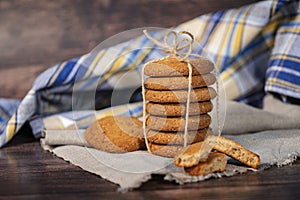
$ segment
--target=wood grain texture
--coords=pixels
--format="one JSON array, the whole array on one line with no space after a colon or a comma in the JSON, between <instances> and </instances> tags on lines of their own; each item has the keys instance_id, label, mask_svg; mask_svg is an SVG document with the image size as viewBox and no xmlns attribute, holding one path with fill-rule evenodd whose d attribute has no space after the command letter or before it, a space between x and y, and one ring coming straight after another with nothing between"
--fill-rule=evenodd
<instances>
[{"instance_id":1,"label":"wood grain texture","mask_svg":"<svg viewBox=\"0 0 300 200\"><path fill-rule=\"evenodd\" d=\"M217 179L212 179L202 182L180 185L173 182L164 181L162 176L154 175L152 180L143 184L141 188L124 193L117 192L118 186L102 179L97 176L84 171L77 167L41 149L39 142L32 137L28 124L22 128L21 134L17 135L6 147L0 150L0 198L9 199L38 199L42 198L57 199L72 199L76 198L93 199L181 199L281 199L299 199L300 195L300 160L290 166L285 166L280 168L274 167L261 172L250 172L232 177Z\"/></svg>"},{"instance_id":2,"label":"wood grain texture","mask_svg":"<svg viewBox=\"0 0 300 200\"><path fill-rule=\"evenodd\" d=\"M189 1L181 0L132 0L128 1L120 0L95 0L91 1L81 0L59 0L55 1L43 0L0 0L0 86L1 90L0 95L2 97L22 98L30 88L36 76L49 67L59 62L82 55L90 51L98 44L109 37L126 30L136 28L148 26L159 27L171 27L196 17L205 13L241 6L256 0L245 0L241 2L234 0L193 0ZM15 76L11 78L11 68L17 71Z\"/></svg>"}]
</instances>

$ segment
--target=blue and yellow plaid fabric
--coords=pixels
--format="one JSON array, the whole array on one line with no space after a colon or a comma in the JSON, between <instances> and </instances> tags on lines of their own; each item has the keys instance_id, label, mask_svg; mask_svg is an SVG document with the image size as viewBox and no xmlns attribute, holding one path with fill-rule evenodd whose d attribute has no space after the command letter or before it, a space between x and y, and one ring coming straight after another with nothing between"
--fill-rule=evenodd
<instances>
[{"instance_id":1,"label":"blue and yellow plaid fabric","mask_svg":"<svg viewBox=\"0 0 300 200\"><path fill-rule=\"evenodd\" d=\"M300 6L299 1L285 1L276 0L272 1L263 1L236 9L222 11L201 16L175 27L175 31L185 30L191 32L196 38L198 43L192 52L207 56L215 62L220 71L220 77L223 81L227 99L234 100L261 107L263 95L267 92L273 92L282 95L300 99ZM140 102L111 107L110 91L117 90L121 93L129 88L138 88L141 83L133 78L141 76L141 68L144 62L164 56L146 37L142 36L106 49L96 49L88 54L59 64L42 73L36 80L32 88L22 101L4 99L0 99L0 146L7 144L25 122L29 121L36 136L40 136L39 132L43 129L46 121L51 118L58 119L57 124L51 124L57 128L66 128L61 123L75 122L79 128L84 128L91 122L90 118L95 115L94 106L98 105L100 110L96 112L96 116L111 114L139 116L143 110ZM151 35L158 39L162 38L163 32L158 30ZM119 83L122 76L123 83ZM119 102L115 105L123 103Z\"/></svg>"}]
</instances>

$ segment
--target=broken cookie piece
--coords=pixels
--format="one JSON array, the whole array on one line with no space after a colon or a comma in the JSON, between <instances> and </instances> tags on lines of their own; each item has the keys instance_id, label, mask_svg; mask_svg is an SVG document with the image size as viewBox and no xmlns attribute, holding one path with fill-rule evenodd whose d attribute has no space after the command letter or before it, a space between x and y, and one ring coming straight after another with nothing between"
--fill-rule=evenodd
<instances>
[{"instance_id":1,"label":"broken cookie piece","mask_svg":"<svg viewBox=\"0 0 300 200\"><path fill-rule=\"evenodd\" d=\"M203 176L216 172L223 172L226 170L226 166L227 162L226 155L222 153L216 152L211 152L208 156L207 160L204 162L200 162L196 165L191 167L184 167L185 172L193 176L198 176L203 175Z\"/></svg>"}]
</instances>

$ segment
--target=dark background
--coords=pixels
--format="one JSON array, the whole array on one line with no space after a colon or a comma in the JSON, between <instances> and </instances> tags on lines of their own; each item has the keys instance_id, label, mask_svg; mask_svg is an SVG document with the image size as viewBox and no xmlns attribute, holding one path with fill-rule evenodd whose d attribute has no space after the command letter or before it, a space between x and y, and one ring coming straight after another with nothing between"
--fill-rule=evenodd
<instances>
[{"instance_id":1,"label":"dark background","mask_svg":"<svg viewBox=\"0 0 300 200\"><path fill-rule=\"evenodd\" d=\"M0 97L20 98L24 97L31 86L36 76L47 68L59 62L87 53L99 43L111 36L125 30L147 26L160 27L164 28L174 26L203 14L229 8L238 7L245 4L255 2L255 0L245 0L241 1L233 0L163 0L64 0L0 0Z\"/></svg>"}]
</instances>

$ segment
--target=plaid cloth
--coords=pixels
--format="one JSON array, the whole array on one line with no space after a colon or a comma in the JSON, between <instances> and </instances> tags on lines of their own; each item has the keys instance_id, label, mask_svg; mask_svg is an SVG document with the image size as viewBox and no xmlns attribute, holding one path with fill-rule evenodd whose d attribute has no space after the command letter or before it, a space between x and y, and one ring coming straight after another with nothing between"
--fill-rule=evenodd
<instances>
[{"instance_id":1,"label":"plaid cloth","mask_svg":"<svg viewBox=\"0 0 300 200\"><path fill-rule=\"evenodd\" d=\"M256 106L261 106L263 97L266 92L273 92L281 95L300 99L300 6L299 1L275 1L263 1L236 9L222 11L201 16L175 27L175 31L185 30L191 32L196 38L198 43L194 48L192 52L206 56L215 62L216 66L220 69L220 77L223 81L227 99L235 100ZM36 80L32 88L22 101L4 99L0 99L0 146L6 144L17 132L26 121L30 122L35 136L39 137L41 131L48 120L52 118L52 126L56 128L65 128L71 124L84 128L90 124L90 117L100 117L108 114L141 116L142 110L142 103L129 104L122 98L128 90L137 89L140 85L141 68L145 62L165 56L155 45L144 36L136 38L105 49L97 48L88 54L59 64L42 73ZM161 39L165 33L162 31L150 32L154 38ZM112 91L118 91L114 98ZM140 100L139 95L137 95L136 101ZM95 105L99 110L95 113Z\"/></svg>"}]
</instances>

